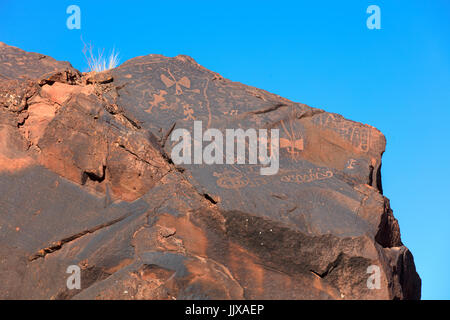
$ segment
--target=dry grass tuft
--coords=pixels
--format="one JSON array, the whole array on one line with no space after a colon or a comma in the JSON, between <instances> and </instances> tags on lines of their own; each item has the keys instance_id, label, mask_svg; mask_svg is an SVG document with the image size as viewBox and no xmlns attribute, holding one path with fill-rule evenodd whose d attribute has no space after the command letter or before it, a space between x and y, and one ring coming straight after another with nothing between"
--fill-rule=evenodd
<instances>
[{"instance_id":1,"label":"dry grass tuft","mask_svg":"<svg viewBox=\"0 0 450 320\"><path fill-rule=\"evenodd\" d=\"M107 70L112 69L118 66L120 61L119 57L119 53L113 49L110 54L106 58L104 55L104 50L98 50L97 54L94 53L93 45L89 44L84 43L83 53L87 62L89 71L100 72Z\"/></svg>"}]
</instances>

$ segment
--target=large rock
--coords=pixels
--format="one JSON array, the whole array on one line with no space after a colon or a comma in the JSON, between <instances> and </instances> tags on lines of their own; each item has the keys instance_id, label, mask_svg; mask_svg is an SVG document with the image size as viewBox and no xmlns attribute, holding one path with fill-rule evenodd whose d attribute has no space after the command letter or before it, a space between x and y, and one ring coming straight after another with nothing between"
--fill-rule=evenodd
<instances>
[{"instance_id":1,"label":"large rock","mask_svg":"<svg viewBox=\"0 0 450 320\"><path fill-rule=\"evenodd\" d=\"M0 284L0 298L48 299L420 299L421 281L416 272L412 255L401 242L398 224L382 191L381 176L381 157L385 148L385 137L375 128L345 119L341 116L293 102L262 90L229 81L197 64L192 58L185 56L170 58L154 55L135 58L112 70L101 73L81 74L69 64L0 43ZM202 121L204 129L275 128L280 129L280 169L276 175L260 175L260 165L173 164L171 133L178 128L192 129L194 120ZM81 266L81 289L68 289L66 285L69 265ZM379 266L380 288L370 289L367 284L372 266Z\"/></svg>"}]
</instances>

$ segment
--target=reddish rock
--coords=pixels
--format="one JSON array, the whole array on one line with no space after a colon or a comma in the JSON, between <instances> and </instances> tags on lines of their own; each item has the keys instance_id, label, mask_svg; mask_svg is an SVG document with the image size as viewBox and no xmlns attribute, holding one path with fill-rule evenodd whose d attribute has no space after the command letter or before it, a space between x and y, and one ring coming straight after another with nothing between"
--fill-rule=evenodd
<instances>
[{"instance_id":1,"label":"reddish rock","mask_svg":"<svg viewBox=\"0 0 450 320\"><path fill-rule=\"evenodd\" d=\"M399 226L382 191L381 158L385 148L385 138L377 129L261 90L230 81L202 67L188 56L167 57L152 55L131 59L116 69L100 73L81 74L67 63L0 43L0 265L1 299L387 299L419 299L421 283L411 254L401 241ZM274 176L259 175L259 165L175 165L170 157L173 144L169 135L177 128L191 129L193 120L202 120L205 128L227 129L276 128L280 129L280 170ZM66 268L78 264L81 269L81 289L68 290ZM368 289L368 266L380 267L380 289Z\"/></svg>"}]
</instances>

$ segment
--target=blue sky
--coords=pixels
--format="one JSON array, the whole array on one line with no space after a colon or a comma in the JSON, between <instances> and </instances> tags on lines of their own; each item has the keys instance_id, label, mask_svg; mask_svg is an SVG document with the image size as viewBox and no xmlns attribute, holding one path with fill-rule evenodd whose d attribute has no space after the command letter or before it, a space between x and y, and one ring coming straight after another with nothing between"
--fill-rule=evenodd
<instances>
[{"instance_id":1,"label":"blue sky","mask_svg":"<svg viewBox=\"0 0 450 320\"><path fill-rule=\"evenodd\" d=\"M333 1L170 1L32 1L0 0L0 41L31 51L50 55L59 60L66 60L82 71L86 69L80 37L107 51L114 47L119 51L122 62L136 56L156 53L171 56L186 54L192 56L198 63L232 80L261 88L299 102L341 114L348 118L375 126L385 134L388 144L383 159L383 183L385 195L391 199L391 205L400 223L403 241L414 254L417 268L423 282L422 298L427 299L450 299L450 209L448 203L450 187L449 159L450 79L450 0L403 1L359 0ZM81 9L81 30L69 30L66 26L66 7L76 3ZM369 30L366 26L366 8L373 3L381 8L381 30Z\"/></svg>"}]
</instances>

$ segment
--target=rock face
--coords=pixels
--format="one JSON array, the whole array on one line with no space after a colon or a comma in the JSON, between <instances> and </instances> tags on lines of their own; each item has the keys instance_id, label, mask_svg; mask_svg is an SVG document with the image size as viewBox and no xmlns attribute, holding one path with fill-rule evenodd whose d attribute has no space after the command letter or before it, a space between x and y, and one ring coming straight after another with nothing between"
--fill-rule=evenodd
<instances>
[{"instance_id":1,"label":"rock face","mask_svg":"<svg viewBox=\"0 0 450 320\"><path fill-rule=\"evenodd\" d=\"M151 55L132 59L115 69L100 73L82 74L67 63L0 43L0 299L371 299L420 299L421 283L411 254L401 241L398 224L382 191L380 168L386 139L378 129L238 83L232 82L200 66L191 57ZM202 121L204 129L249 128L276 128L280 130L280 168L276 175L260 175L260 165L214 164L175 165L171 158L171 151L175 144L169 137L176 128L192 129L194 120ZM81 267L81 289L67 289L69 265Z\"/></svg>"}]
</instances>

